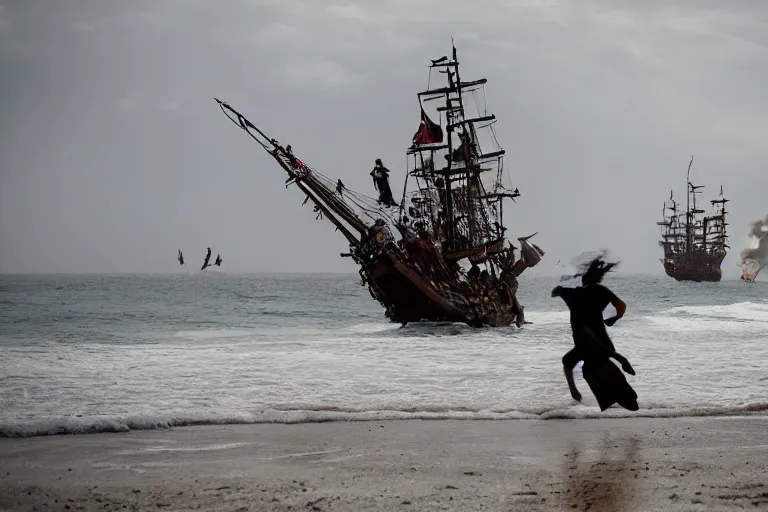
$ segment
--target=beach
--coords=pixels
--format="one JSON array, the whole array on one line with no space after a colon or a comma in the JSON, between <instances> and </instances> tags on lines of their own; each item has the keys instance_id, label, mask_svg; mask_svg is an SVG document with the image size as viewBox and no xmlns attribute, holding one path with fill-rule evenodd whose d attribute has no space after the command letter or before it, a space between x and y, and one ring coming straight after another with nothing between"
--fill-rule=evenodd
<instances>
[{"instance_id":1,"label":"beach","mask_svg":"<svg viewBox=\"0 0 768 512\"><path fill-rule=\"evenodd\" d=\"M36 2L0 1L0 66L3 97L0 171L0 511L260 511L590 511L768 511L768 270L766 134L768 127L768 2L449 1L415 2L204 1Z\"/></svg>"},{"instance_id":2,"label":"beach","mask_svg":"<svg viewBox=\"0 0 768 512\"><path fill-rule=\"evenodd\" d=\"M350 510L606 510L768 510L768 416L735 417L476 421L445 420L367 421L286 424L210 425L158 430L0 440L1 481L0 506L4 510Z\"/></svg>"},{"instance_id":3,"label":"beach","mask_svg":"<svg viewBox=\"0 0 768 512\"><path fill-rule=\"evenodd\" d=\"M387 322L382 311L353 276L185 275L181 276L4 276L0 282L0 300L7 306L0 333L0 510L52 510L377 511L573 510L638 511L759 510L768 508L768 371L768 305L765 286L722 281L716 294L700 283L681 285L662 277L611 276L609 285L632 309L610 332L615 345L638 372L627 380L638 393L638 412L615 407L601 412L578 367L574 375L584 401L570 399L560 357L573 346L567 309L548 295L558 278L529 278L519 284L529 324L522 328L473 329L461 324L425 323L401 326Z\"/></svg>"}]
</instances>

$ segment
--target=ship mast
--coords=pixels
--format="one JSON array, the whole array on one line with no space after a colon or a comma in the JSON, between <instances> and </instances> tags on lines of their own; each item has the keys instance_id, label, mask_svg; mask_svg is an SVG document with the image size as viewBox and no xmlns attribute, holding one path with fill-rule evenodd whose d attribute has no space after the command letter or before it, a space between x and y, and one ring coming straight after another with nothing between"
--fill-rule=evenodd
<instances>
[{"instance_id":1,"label":"ship mast","mask_svg":"<svg viewBox=\"0 0 768 512\"><path fill-rule=\"evenodd\" d=\"M692 247L691 233L692 229L692 218L693 216L691 212L690 205L691 182L690 181L690 171L693 160L693 155L689 164L687 174L687 183L686 190L687 188L686 201L686 245L685 250L686 254L690 254Z\"/></svg>"},{"instance_id":2,"label":"ship mast","mask_svg":"<svg viewBox=\"0 0 768 512\"><path fill-rule=\"evenodd\" d=\"M697 194L702 194L703 185L694 185L691 179L692 156L688 166L686 184L686 210L678 214L672 193L670 195L671 208L665 202L664 211L671 210L670 216L663 216L663 221L656 223L662 227L662 239L659 243L664 249L664 258L663 263L668 275L678 280L697 280L720 281L720 265L726 253L725 212L724 205L728 200L723 197L722 185L719 198L710 201L715 212L707 214L697 199Z\"/></svg>"},{"instance_id":3,"label":"ship mast","mask_svg":"<svg viewBox=\"0 0 768 512\"><path fill-rule=\"evenodd\" d=\"M677 204L672 191L670 191L669 203L672 205L667 207L667 202L664 202L662 213L662 221L656 223L662 228L662 239L659 244L664 248L664 254L665 260L680 252L681 248L681 243L680 239L686 236L681 232L681 228L685 228L685 224L681 224L680 216L684 214L678 214ZM669 215L666 214L667 210L671 212Z\"/></svg>"},{"instance_id":4,"label":"ship mast","mask_svg":"<svg viewBox=\"0 0 768 512\"><path fill-rule=\"evenodd\" d=\"M708 218L715 226L713 239L711 243L712 247L712 252L724 252L727 247L726 238L727 240L725 216L726 215L725 204L730 201L724 197L723 188L721 184L719 198L709 201L715 209L715 215Z\"/></svg>"},{"instance_id":5,"label":"ship mast","mask_svg":"<svg viewBox=\"0 0 768 512\"><path fill-rule=\"evenodd\" d=\"M414 137L414 145L409 149L408 154L431 152L433 158L427 167L422 156L420 161L416 161L411 175L425 180L427 189L439 182L444 194L440 201L444 210L443 219L445 226L439 235L446 257L451 260L474 255L477 260L498 252L503 248L504 231L501 202L503 198L513 198L519 196L519 192L499 192L498 188L491 193L486 193L479 174L493 169L481 165L490 164L494 158L498 161L499 183L505 149L482 154L477 133L478 123L488 123L481 128L490 127L497 119L492 113L469 119L466 115L463 94L483 86L487 82L486 78L466 82L462 82L455 46L452 46L452 59L445 57L432 61L430 68L439 68L439 73L446 76L447 86L429 89L417 94L422 108L422 128ZM437 112L445 112L446 139L443 143L442 134L435 133L441 128L427 117L423 110L423 102L444 98L444 105L437 108ZM446 165L441 168L435 164L435 151L447 149Z\"/></svg>"}]
</instances>

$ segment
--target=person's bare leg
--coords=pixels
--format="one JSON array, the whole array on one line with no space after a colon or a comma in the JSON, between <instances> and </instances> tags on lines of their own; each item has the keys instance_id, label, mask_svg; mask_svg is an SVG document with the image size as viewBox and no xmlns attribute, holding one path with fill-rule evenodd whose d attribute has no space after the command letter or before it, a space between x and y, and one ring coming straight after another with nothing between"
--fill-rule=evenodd
<instances>
[{"instance_id":1,"label":"person's bare leg","mask_svg":"<svg viewBox=\"0 0 768 512\"><path fill-rule=\"evenodd\" d=\"M573 399L580 402L582 397L575 384L572 370L565 366L563 368L570 392Z\"/></svg>"}]
</instances>

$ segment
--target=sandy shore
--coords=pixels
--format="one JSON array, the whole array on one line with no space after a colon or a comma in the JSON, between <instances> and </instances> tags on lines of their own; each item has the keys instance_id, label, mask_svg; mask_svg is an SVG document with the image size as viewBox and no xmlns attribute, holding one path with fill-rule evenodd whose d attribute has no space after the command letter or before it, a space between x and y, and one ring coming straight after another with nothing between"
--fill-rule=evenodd
<instances>
[{"instance_id":1,"label":"sandy shore","mask_svg":"<svg viewBox=\"0 0 768 512\"><path fill-rule=\"evenodd\" d=\"M21 439L0 439L0 507L4 510L318 510L419 510L527 510L657 511L668 510L768 510L768 417L713 418L496 421L401 421L187 427L170 430Z\"/></svg>"}]
</instances>

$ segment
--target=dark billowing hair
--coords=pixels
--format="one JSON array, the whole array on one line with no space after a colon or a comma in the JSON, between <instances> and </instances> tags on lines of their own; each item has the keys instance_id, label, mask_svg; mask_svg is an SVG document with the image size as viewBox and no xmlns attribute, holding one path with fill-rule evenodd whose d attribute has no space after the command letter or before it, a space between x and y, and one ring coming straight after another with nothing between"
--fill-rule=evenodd
<instances>
[{"instance_id":1,"label":"dark billowing hair","mask_svg":"<svg viewBox=\"0 0 768 512\"><path fill-rule=\"evenodd\" d=\"M585 253L576 260L581 262L575 264L581 271L571 276L564 276L561 280L581 277L582 286L588 286L600 283L606 274L619 264L619 262L606 262L607 250L604 250L597 253Z\"/></svg>"},{"instance_id":2,"label":"dark billowing hair","mask_svg":"<svg viewBox=\"0 0 768 512\"><path fill-rule=\"evenodd\" d=\"M609 263L604 261L598 257L591 261L588 267L581 276L583 285L586 286L592 285L600 283L605 275L612 270L612 268L618 265L618 262L613 262Z\"/></svg>"}]
</instances>

